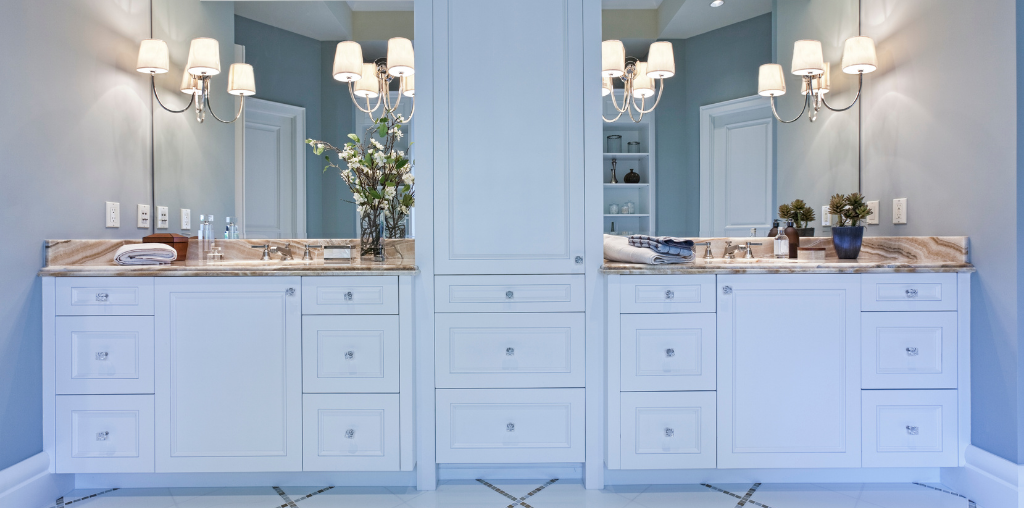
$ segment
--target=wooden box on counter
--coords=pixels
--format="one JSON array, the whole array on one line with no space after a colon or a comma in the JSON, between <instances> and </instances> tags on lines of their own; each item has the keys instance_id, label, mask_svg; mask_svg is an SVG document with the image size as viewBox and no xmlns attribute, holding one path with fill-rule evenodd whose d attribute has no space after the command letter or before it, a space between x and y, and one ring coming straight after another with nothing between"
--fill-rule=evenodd
<instances>
[{"instance_id":1,"label":"wooden box on counter","mask_svg":"<svg viewBox=\"0 0 1024 508\"><path fill-rule=\"evenodd\" d=\"M187 258L187 254L189 243L189 237L183 235L172 233L158 233L143 237L142 243L160 243L168 245L175 249L177 253L177 260L183 261Z\"/></svg>"}]
</instances>

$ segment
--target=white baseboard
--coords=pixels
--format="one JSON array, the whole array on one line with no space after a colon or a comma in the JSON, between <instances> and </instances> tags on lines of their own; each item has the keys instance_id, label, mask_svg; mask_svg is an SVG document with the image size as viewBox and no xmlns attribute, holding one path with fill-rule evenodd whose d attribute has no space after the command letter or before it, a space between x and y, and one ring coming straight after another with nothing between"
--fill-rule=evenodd
<instances>
[{"instance_id":1,"label":"white baseboard","mask_svg":"<svg viewBox=\"0 0 1024 508\"><path fill-rule=\"evenodd\" d=\"M944 468L941 472L941 483L956 492L976 502L978 506L985 508L1013 508L1024 507L1024 500L1020 497L1019 486L1024 475L1024 467L985 451L972 445L968 447L965 453L966 466L961 468Z\"/></svg>"},{"instance_id":2,"label":"white baseboard","mask_svg":"<svg viewBox=\"0 0 1024 508\"><path fill-rule=\"evenodd\" d=\"M411 472L278 472L256 473L135 473L101 474L75 474L75 488L82 489L93 488L150 488L173 487L245 487L292 486L416 486L415 470Z\"/></svg>"},{"instance_id":3,"label":"white baseboard","mask_svg":"<svg viewBox=\"0 0 1024 508\"><path fill-rule=\"evenodd\" d=\"M438 480L474 480L479 479L490 480L494 479L509 480L549 480L555 478L566 480L583 479L583 463L545 463L541 464L441 464L438 469Z\"/></svg>"},{"instance_id":4,"label":"white baseboard","mask_svg":"<svg viewBox=\"0 0 1024 508\"><path fill-rule=\"evenodd\" d=\"M75 488L74 481L74 475L61 475L49 473L49 457L44 451L34 456L0 471L0 508L41 508L53 505L55 500Z\"/></svg>"},{"instance_id":5,"label":"white baseboard","mask_svg":"<svg viewBox=\"0 0 1024 508\"><path fill-rule=\"evenodd\" d=\"M703 469L681 470L605 470L605 485L727 483L908 483L912 482L929 483L938 483L940 476L939 468L820 468L816 469Z\"/></svg>"}]
</instances>

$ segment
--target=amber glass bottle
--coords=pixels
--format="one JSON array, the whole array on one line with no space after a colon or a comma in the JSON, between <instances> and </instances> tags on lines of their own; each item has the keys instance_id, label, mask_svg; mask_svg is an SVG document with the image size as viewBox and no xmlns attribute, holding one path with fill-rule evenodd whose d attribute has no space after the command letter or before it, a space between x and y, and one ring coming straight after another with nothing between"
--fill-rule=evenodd
<instances>
[{"instance_id":1,"label":"amber glass bottle","mask_svg":"<svg viewBox=\"0 0 1024 508\"><path fill-rule=\"evenodd\" d=\"M777 219L773 221L772 227L768 234L768 238L773 238L777 235L779 226L779 220Z\"/></svg>"},{"instance_id":2,"label":"amber glass bottle","mask_svg":"<svg viewBox=\"0 0 1024 508\"><path fill-rule=\"evenodd\" d=\"M797 258L800 241L799 235L795 227L793 221L787 221L787 224L784 233L789 240L790 258L795 259Z\"/></svg>"}]
</instances>

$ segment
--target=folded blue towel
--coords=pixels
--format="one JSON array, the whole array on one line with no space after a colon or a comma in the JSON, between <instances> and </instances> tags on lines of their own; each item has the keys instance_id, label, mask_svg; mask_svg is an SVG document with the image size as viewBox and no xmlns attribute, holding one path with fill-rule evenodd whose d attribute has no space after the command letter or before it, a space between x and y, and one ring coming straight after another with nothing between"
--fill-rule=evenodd
<instances>
[{"instance_id":1,"label":"folded blue towel","mask_svg":"<svg viewBox=\"0 0 1024 508\"><path fill-rule=\"evenodd\" d=\"M693 252L694 242L686 239L666 236L659 236L655 237L644 235L631 235L628 239L630 246L650 249L661 254L681 256L687 257L692 256Z\"/></svg>"}]
</instances>

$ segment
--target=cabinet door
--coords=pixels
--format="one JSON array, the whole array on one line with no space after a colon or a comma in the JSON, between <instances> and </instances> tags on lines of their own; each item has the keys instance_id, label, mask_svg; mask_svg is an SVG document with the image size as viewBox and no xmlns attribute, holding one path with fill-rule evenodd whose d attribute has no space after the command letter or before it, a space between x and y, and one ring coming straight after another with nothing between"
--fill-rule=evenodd
<instances>
[{"instance_id":1,"label":"cabinet door","mask_svg":"<svg viewBox=\"0 0 1024 508\"><path fill-rule=\"evenodd\" d=\"M215 278L165 278L156 282L156 472L206 472L301 471L302 440L300 282L298 277L223 277Z\"/></svg>"},{"instance_id":2,"label":"cabinet door","mask_svg":"<svg viewBox=\"0 0 1024 508\"><path fill-rule=\"evenodd\" d=\"M583 235L583 101L582 0L436 0L433 7L435 201L435 265L437 274L514 274L583 273ZM523 91L523 69L543 69L536 76L544 83L542 97Z\"/></svg>"},{"instance_id":3,"label":"cabinet door","mask_svg":"<svg viewBox=\"0 0 1024 508\"><path fill-rule=\"evenodd\" d=\"M718 277L718 468L767 468L860 467L860 402L859 275L727 275Z\"/></svg>"}]
</instances>

